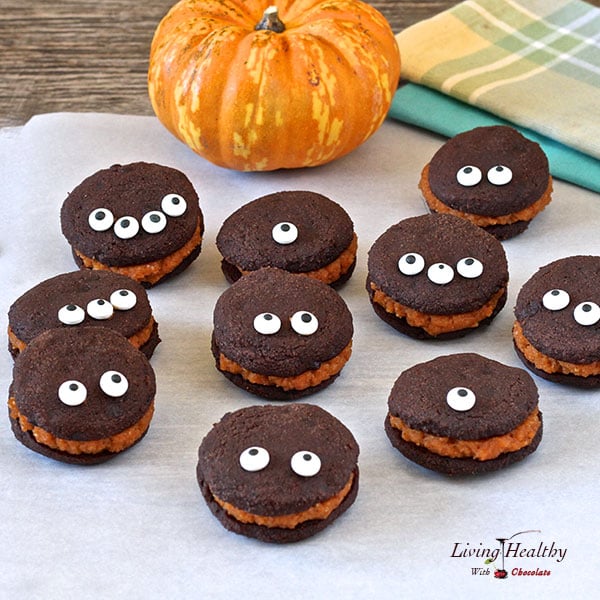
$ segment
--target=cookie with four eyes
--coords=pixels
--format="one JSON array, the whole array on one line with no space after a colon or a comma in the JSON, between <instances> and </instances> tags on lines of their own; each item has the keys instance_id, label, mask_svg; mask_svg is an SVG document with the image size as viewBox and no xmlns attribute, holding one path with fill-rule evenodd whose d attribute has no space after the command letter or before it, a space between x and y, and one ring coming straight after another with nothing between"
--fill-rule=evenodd
<instances>
[{"instance_id":1,"label":"cookie with four eyes","mask_svg":"<svg viewBox=\"0 0 600 600\"><path fill-rule=\"evenodd\" d=\"M154 372L145 355L134 347L124 336L107 327L52 328L38 336L15 358L8 404L12 430L17 439L30 449L43 455L63 462L86 465L106 461L138 442L146 433L153 415L156 386Z\"/></svg>"},{"instance_id":2,"label":"cookie with four eyes","mask_svg":"<svg viewBox=\"0 0 600 600\"><path fill-rule=\"evenodd\" d=\"M62 232L71 246L75 262L82 268L114 271L126 275L147 286L151 286L185 269L200 254L204 224L197 194L189 179L179 170L157 164L138 162L125 165L116 165L97 172L84 180L72 191L62 205L61 214Z\"/></svg>"},{"instance_id":3,"label":"cookie with four eyes","mask_svg":"<svg viewBox=\"0 0 600 600\"><path fill-rule=\"evenodd\" d=\"M552 182L547 158L541 147L510 126L489 126L476 128L459 134L452 138L439 149L422 171L419 187L430 210L434 212L450 213L469 220L503 241L524 231L534 217L542 211L551 200Z\"/></svg>"},{"instance_id":4,"label":"cookie with four eyes","mask_svg":"<svg viewBox=\"0 0 600 600\"><path fill-rule=\"evenodd\" d=\"M539 269L522 287L517 297L514 313L513 339L517 353L525 365L533 372L547 380L583 387L600 387L600 256L572 256L557 260Z\"/></svg>"},{"instance_id":5,"label":"cookie with four eyes","mask_svg":"<svg viewBox=\"0 0 600 600\"><path fill-rule=\"evenodd\" d=\"M242 275L266 266L276 267L292 272L305 274L332 285L340 285L349 279L356 265L357 239L352 220L339 204L320 194L308 191L285 191L267 195L252 201L241 207L225 220L216 238L217 246L223 257L222 269L230 284Z\"/></svg>"},{"instance_id":6,"label":"cookie with four eyes","mask_svg":"<svg viewBox=\"0 0 600 600\"><path fill-rule=\"evenodd\" d=\"M49 329L57 327L98 326L110 328L123 335L149 358L160 341L157 322L154 318L146 290L142 285L128 277L109 271L80 270L58 275L39 283L17 299L11 306L8 313L8 328L9 350L14 357L28 345L36 336Z\"/></svg>"},{"instance_id":7,"label":"cookie with four eyes","mask_svg":"<svg viewBox=\"0 0 600 600\"><path fill-rule=\"evenodd\" d=\"M448 214L429 214L406 219L392 226L377 239L369 251L367 288L373 308L378 316L400 332L418 339L440 339L458 337L489 323L505 304L509 274L505 253L501 243L493 236L466 220Z\"/></svg>"},{"instance_id":8,"label":"cookie with four eyes","mask_svg":"<svg viewBox=\"0 0 600 600\"><path fill-rule=\"evenodd\" d=\"M385 420L385 431L393 446L410 460L428 469L451 475L469 475L497 470L521 460L533 452L540 442L543 430L542 414L538 406L538 391L532 377L523 369L508 366L474 353L465 353L438 357L433 360L418 364L404 371L395 382L388 399L388 413Z\"/></svg>"},{"instance_id":9,"label":"cookie with four eyes","mask_svg":"<svg viewBox=\"0 0 600 600\"><path fill-rule=\"evenodd\" d=\"M331 384L339 374L351 355L353 328L352 316L346 304L337 292L327 284L305 275L294 274L272 267L266 267L243 276L221 295L214 308L213 321L212 350L218 370L234 383L249 392L271 400L291 400L313 393Z\"/></svg>"},{"instance_id":10,"label":"cookie with four eyes","mask_svg":"<svg viewBox=\"0 0 600 600\"><path fill-rule=\"evenodd\" d=\"M334 416L317 406L300 403L282 405L252 406L228 413L210 430L200 445L198 454L197 477L201 491L211 511L225 528L236 533L268 542L280 543L301 541L326 528L352 505L357 495L359 474L358 463L359 447L351 432Z\"/></svg>"}]
</instances>

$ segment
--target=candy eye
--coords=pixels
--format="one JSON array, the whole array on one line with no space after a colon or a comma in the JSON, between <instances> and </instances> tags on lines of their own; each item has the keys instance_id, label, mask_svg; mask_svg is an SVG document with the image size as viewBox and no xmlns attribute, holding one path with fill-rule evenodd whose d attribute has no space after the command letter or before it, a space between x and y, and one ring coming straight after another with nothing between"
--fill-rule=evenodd
<instances>
[{"instance_id":1,"label":"candy eye","mask_svg":"<svg viewBox=\"0 0 600 600\"><path fill-rule=\"evenodd\" d=\"M275 242L279 244L285 245L290 244L296 241L298 237L298 230L296 226L292 223L287 222L283 222L274 226L272 230L272 236Z\"/></svg>"},{"instance_id":2,"label":"candy eye","mask_svg":"<svg viewBox=\"0 0 600 600\"><path fill-rule=\"evenodd\" d=\"M112 212L105 208L97 208L91 212L88 218L88 223L93 230L99 232L106 231L111 228L114 222L114 216Z\"/></svg>"},{"instance_id":3,"label":"candy eye","mask_svg":"<svg viewBox=\"0 0 600 600\"><path fill-rule=\"evenodd\" d=\"M300 335L306 335L306 336L314 334L317 330L319 325L318 320L312 313L305 311L297 311L291 318L291 325L293 330Z\"/></svg>"},{"instance_id":4,"label":"candy eye","mask_svg":"<svg viewBox=\"0 0 600 600\"><path fill-rule=\"evenodd\" d=\"M265 335L271 335L277 333L281 327L281 321L279 317L271 313L265 312L256 316L253 323L254 329L259 333Z\"/></svg>"},{"instance_id":5,"label":"candy eye","mask_svg":"<svg viewBox=\"0 0 600 600\"><path fill-rule=\"evenodd\" d=\"M418 275L425 267L425 263L424 259L420 254L414 253L409 253L402 255L398 262L398 267L401 273L408 276Z\"/></svg>"},{"instance_id":6,"label":"candy eye","mask_svg":"<svg viewBox=\"0 0 600 600\"><path fill-rule=\"evenodd\" d=\"M494 185L500 186L508 184L512 179L513 175L511 169L503 165L497 165L488 170L487 177L488 181Z\"/></svg>"},{"instance_id":7,"label":"candy eye","mask_svg":"<svg viewBox=\"0 0 600 600\"><path fill-rule=\"evenodd\" d=\"M432 282L439 285L444 285L449 283L453 280L454 276L454 269L450 266L444 263L435 263L428 268L427 275L428 279Z\"/></svg>"},{"instance_id":8,"label":"candy eye","mask_svg":"<svg viewBox=\"0 0 600 600\"><path fill-rule=\"evenodd\" d=\"M476 396L469 388L461 387L452 388L447 394L446 399L448 404L453 410L462 412L470 410L476 404Z\"/></svg>"},{"instance_id":9,"label":"candy eye","mask_svg":"<svg viewBox=\"0 0 600 600\"><path fill-rule=\"evenodd\" d=\"M112 293L110 297L110 302L114 309L124 311L132 309L137 303L137 298L134 292L126 289L120 289Z\"/></svg>"},{"instance_id":10,"label":"candy eye","mask_svg":"<svg viewBox=\"0 0 600 600\"><path fill-rule=\"evenodd\" d=\"M462 259L458 262L456 267L458 272L461 276L465 278L472 279L479 277L483 272L483 264L479 260L472 257L467 257Z\"/></svg>"},{"instance_id":11,"label":"candy eye","mask_svg":"<svg viewBox=\"0 0 600 600\"><path fill-rule=\"evenodd\" d=\"M128 381L125 376L117 371L112 370L104 373L100 379L100 387L105 394L112 397L121 397L127 392L128 386Z\"/></svg>"},{"instance_id":12,"label":"candy eye","mask_svg":"<svg viewBox=\"0 0 600 600\"><path fill-rule=\"evenodd\" d=\"M456 173L456 178L459 184L466 187L476 186L482 179L482 174L480 169L472 165L468 165L463 167Z\"/></svg>"},{"instance_id":13,"label":"candy eye","mask_svg":"<svg viewBox=\"0 0 600 600\"><path fill-rule=\"evenodd\" d=\"M290 464L293 471L298 475L305 477L311 477L315 475L320 471L321 465L321 460L315 453L303 450L295 453L292 457Z\"/></svg>"},{"instance_id":14,"label":"candy eye","mask_svg":"<svg viewBox=\"0 0 600 600\"><path fill-rule=\"evenodd\" d=\"M116 236L121 239L130 239L134 237L139 231L140 226L138 221L133 217L129 216L125 216L120 218L115 222L114 227L114 231Z\"/></svg>"},{"instance_id":15,"label":"candy eye","mask_svg":"<svg viewBox=\"0 0 600 600\"><path fill-rule=\"evenodd\" d=\"M143 216L141 223L141 225L144 231L150 234L154 234L159 233L164 230L167 224L167 220L165 214L160 211L150 211Z\"/></svg>"},{"instance_id":16,"label":"candy eye","mask_svg":"<svg viewBox=\"0 0 600 600\"><path fill-rule=\"evenodd\" d=\"M577 323L584 326L588 326L595 325L600 319L600 306L593 302L588 302L586 301L576 306L573 313L574 318Z\"/></svg>"},{"instance_id":17,"label":"candy eye","mask_svg":"<svg viewBox=\"0 0 600 600\"><path fill-rule=\"evenodd\" d=\"M565 291L560 289L554 289L545 293L542 299L542 303L545 308L552 311L558 311L563 309L567 307L570 302L570 298L569 294Z\"/></svg>"},{"instance_id":18,"label":"candy eye","mask_svg":"<svg viewBox=\"0 0 600 600\"><path fill-rule=\"evenodd\" d=\"M85 400L87 396L87 391L85 386L81 382L74 380L69 380L64 382L59 386L58 393L59 400L64 404L70 406L76 406L82 404Z\"/></svg>"},{"instance_id":19,"label":"candy eye","mask_svg":"<svg viewBox=\"0 0 600 600\"><path fill-rule=\"evenodd\" d=\"M266 468L270 460L270 456L267 450L261 447L255 446L248 448L241 453L239 459L240 466L245 470L251 472L256 472Z\"/></svg>"},{"instance_id":20,"label":"candy eye","mask_svg":"<svg viewBox=\"0 0 600 600\"><path fill-rule=\"evenodd\" d=\"M87 305L86 310L90 317L97 320L105 320L109 319L113 316L114 310L113 305L106 300L102 299L97 299L90 301Z\"/></svg>"},{"instance_id":21,"label":"candy eye","mask_svg":"<svg viewBox=\"0 0 600 600\"><path fill-rule=\"evenodd\" d=\"M182 216L185 212L187 208L187 204L184 198L180 195L173 193L164 196L161 202L161 208L163 212L167 215L171 217L177 217Z\"/></svg>"},{"instance_id":22,"label":"candy eye","mask_svg":"<svg viewBox=\"0 0 600 600\"><path fill-rule=\"evenodd\" d=\"M85 311L80 307L76 305L72 304L68 304L59 309L58 314L58 318L60 322L66 325L76 325L82 323L85 318Z\"/></svg>"}]
</instances>

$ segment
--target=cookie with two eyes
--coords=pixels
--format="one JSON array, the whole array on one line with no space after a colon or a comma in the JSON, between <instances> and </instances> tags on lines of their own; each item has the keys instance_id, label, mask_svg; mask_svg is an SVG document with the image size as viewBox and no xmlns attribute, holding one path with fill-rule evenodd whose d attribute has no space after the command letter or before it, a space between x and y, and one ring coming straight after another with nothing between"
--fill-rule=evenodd
<instances>
[{"instance_id":1,"label":"cookie with two eyes","mask_svg":"<svg viewBox=\"0 0 600 600\"><path fill-rule=\"evenodd\" d=\"M406 219L392 226L377 239L368 252L367 290L374 310L381 319L402 333L418 339L435 339L456 338L489 323L503 307L506 301L509 275L506 256L501 243L493 236L466 220L447 214L428 214Z\"/></svg>"},{"instance_id":2,"label":"cookie with two eyes","mask_svg":"<svg viewBox=\"0 0 600 600\"><path fill-rule=\"evenodd\" d=\"M197 194L189 179L180 171L158 164L138 162L124 165L114 165L91 175L79 184L68 196L61 207L61 225L63 234L71 246L75 261L80 268L111 270L128 276L149 287L181 271L191 264L200 253L204 228L204 223Z\"/></svg>"},{"instance_id":3,"label":"cookie with two eyes","mask_svg":"<svg viewBox=\"0 0 600 600\"><path fill-rule=\"evenodd\" d=\"M600 256L570 256L552 262L540 268L522 287L518 294L514 311L513 340L518 355L526 366L538 376L554 382L582 387L600 387Z\"/></svg>"},{"instance_id":4,"label":"cookie with two eyes","mask_svg":"<svg viewBox=\"0 0 600 600\"><path fill-rule=\"evenodd\" d=\"M212 352L215 357L217 369L236 385L256 395L273 400L292 400L315 392L331 384L339 374L351 355L353 328L352 316L342 297L330 286L313 278L271 267L266 267L243 276L221 295L215 305L213 319Z\"/></svg>"},{"instance_id":5,"label":"cookie with two eyes","mask_svg":"<svg viewBox=\"0 0 600 600\"><path fill-rule=\"evenodd\" d=\"M27 447L43 455L63 462L85 465L104 462L137 443L146 434L153 414L156 385L154 372L145 355L130 344L124 336L107 327L56 328L46 331L35 338L15 359L8 403L10 422L15 437Z\"/></svg>"},{"instance_id":6,"label":"cookie with two eyes","mask_svg":"<svg viewBox=\"0 0 600 600\"><path fill-rule=\"evenodd\" d=\"M358 464L359 447L351 432L335 417L318 406L300 403L281 405L250 406L227 414L211 429L203 440L198 450L197 478L202 493L211 511L226 529L261 541L277 543L295 542L308 538L328 526L351 506L357 496L359 475Z\"/></svg>"},{"instance_id":7,"label":"cookie with two eyes","mask_svg":"<svg viewBox=\"0 0 600 600\"><path fill-rule=\"evenodd\" d=\"M14 357L28 345L36 336L49 329L57 327L98 326L110 328L123 335L149 358L160 341L157 322L154 318L146 290L141 284L124 275L108 271L80 270L58 275L41 282L20 296L11 306L8 313L8 328L9 350Z\"/></svg>"},{"instance_id":8,"label":"cookie with two eyes","mask_svg":"<svg viewBox=\"0 0 600 600\"><path fill-rule=\"evenodd\" d=\"M538 144L528 139L511 126L497 126L480 127L455 135L439 149L422 171L419 187L430 210L434 212L450 213L469 220L501 240L505 240L525 231L532 219L550 203L553 184L546 155Z\"/></svg>"},{"instance_id":9,"label":"cookie with two eyes","mask_svg":"<svg viewBox=\"0 0 600 600\"><path fill-rule=\"evenodd\" d=\"M497 470L523 459L537 448L541 440L543 429L542 415L538 405L538 391L533 379L525 370L505 365L473 352L443 356L414 366L404 371L394 383L388 399L388 413L385 420L385 431L393 446L410 460L428 469L451 475L470 475Z\"/></svg>"},{"instance_id":10,"label":"cookie with two eyes","mask_svg":"<svg viewBox=\"0 0 600 600\"><path fill-rule=\"evenodd\" d=\"M268 266L280 268L292 272L305 274L335 286L340 285L349 279L356 265L357 239L352 220L340 205L323 195L309 191L283 191L261 197L246 204L230 215L224 222L216 238L216 244L223 257L221 268L230 284L244 274Z\"/></svg>"}]
</instances>

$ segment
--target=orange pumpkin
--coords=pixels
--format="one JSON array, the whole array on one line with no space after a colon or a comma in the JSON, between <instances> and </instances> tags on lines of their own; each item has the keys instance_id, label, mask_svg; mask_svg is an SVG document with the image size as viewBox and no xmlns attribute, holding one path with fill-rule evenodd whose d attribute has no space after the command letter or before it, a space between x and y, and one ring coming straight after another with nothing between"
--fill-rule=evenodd
<instances>
[{"instance_id":1,"label":"orange pumpkin","mask_svg":"<svg viewBox=\"0 0 600 600\"><path fill-rule=\"evenodd\" d=\"M400 56L393 33L384 17L371 6L358 0L181 0L165 16L156 30L151 49L149 69L149 93L156 116L170 131L200 155L221 166L244 171L258 171L321 165L350 152L375 132L384 120L399 80Z\"/></svg>"}]
</instances>

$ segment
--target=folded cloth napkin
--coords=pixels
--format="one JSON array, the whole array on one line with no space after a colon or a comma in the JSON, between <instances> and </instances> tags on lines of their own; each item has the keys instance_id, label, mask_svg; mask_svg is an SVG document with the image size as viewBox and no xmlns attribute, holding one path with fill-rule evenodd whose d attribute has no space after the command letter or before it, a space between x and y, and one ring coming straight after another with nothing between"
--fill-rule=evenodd
<instances>
[{"instance_id":1,"label":"folded cloth napkin","mask_svg":"<svg viewBox=\"0 0 600 600\"><path fill-rule=\"evenodd\" d=\"M403 78L417 84L399 87L389 115L449 135L480 125L490 124L498 117L518 127L526 135L534 133L545 150L552 148L551 167L555 175L600 192L600 9L580 0L467 0L439 15L410 27L397 35L403 64ZM571 166L576 164L579 174L569 175ZM445 131L439 128L439 121L446 121Z\"/></svg>"}]
</instances>

